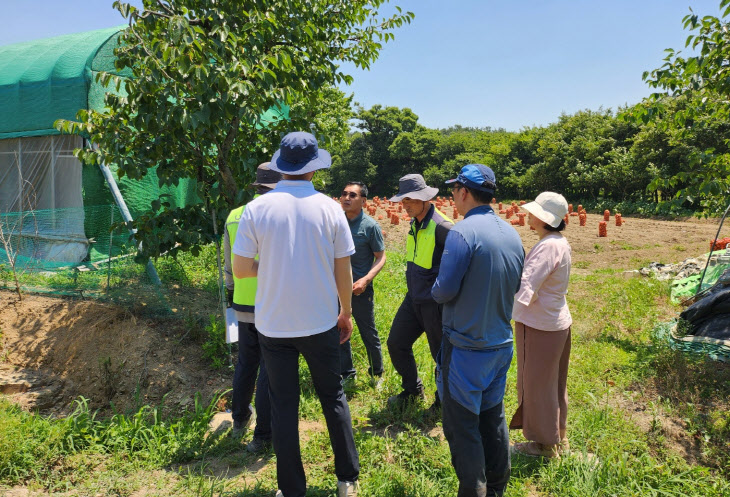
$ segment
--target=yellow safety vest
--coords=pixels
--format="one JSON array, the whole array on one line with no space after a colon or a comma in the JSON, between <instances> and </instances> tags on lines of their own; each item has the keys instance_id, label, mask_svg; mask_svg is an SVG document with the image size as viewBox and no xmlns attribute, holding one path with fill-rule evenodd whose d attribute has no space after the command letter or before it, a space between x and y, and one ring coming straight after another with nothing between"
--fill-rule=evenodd
<instances>
[{"instance_id":1,"label":"yellow safety vest","mask_svg":"<svg viewBox=\"0 0 730 497\"><path fill-rule=\"evenodd\" d=\"M425 228L415 229L419 223L416 218L411 225L407 241L407 262L411 262L425 269L431 269L433 264L433 256L436 245L436 223L432 216ZM437 213L445 219L453 223L454 222L436 208L434 208L434 213Z\"/></svg>"},{"instance_id":2,"label":"yellow safety vest","mask_svg":"<svg viewBox=\"0 0 730 497\"><path fill-rule=\"evenodd\" d=\"M238 278L234 275L234 284L233 303L236 310L244 312L254 312L254 308L257 285L257 277L243 278ZM226 221L226 229L228 232L231 249L232 258L233 256L232 249L235 241L239 222L246 205L237 208L231 211ZM261 196L257 194L254 198Z\"/></svg>"}]
</instances>

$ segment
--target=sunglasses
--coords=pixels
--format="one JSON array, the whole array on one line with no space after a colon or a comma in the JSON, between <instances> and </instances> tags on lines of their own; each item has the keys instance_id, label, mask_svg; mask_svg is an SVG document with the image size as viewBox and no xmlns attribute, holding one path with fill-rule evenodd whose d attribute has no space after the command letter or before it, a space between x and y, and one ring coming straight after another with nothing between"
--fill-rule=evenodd
<instances>
[{"instance_id":1,"label":"sunglasses","mask_svg":"<svg viewBox=\"0 0 730 497\"><path fill-rule=\"evenodd\" d=\"M359 197L357 196L361 196L359 194L355 192L350 192L344 191L341 193L341 197L343 197L353 199Z\"/></svg>"},{"instance_id":2,"label":"sunglasses","mask_svg":"<svg viewBox=\"0 0 730 497\"><path fill-rule=\"evenodd\" d=\"M454 192L464 187L464 185L457 183L453 183L455 184L451 187L451 191Z\"/></svg>"}]
</instances>

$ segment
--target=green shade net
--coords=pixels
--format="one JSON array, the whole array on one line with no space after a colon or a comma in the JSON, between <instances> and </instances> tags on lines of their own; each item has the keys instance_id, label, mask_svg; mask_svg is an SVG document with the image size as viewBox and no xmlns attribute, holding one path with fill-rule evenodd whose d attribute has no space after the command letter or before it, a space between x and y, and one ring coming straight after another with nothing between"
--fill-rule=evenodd
<instances>
[{"instance_id":1,"label":"green shade net","mask_svg":"<svg viewBox=\"0 0 730 497\"><path fill-rule=\"evenodd\" d=\"M95 72L104 71L115 72L113 50L116 46L121 27L110 28L10 45L0 47L0 139L24 136L38 136L58 133L52 125L58 119L74 120L79 109L96 108L103 104L103 90L96 89L90 93Z\"/></svg>"},{"instance_id":2,"label":"green shade net","mask_svg":"<svg viewBox=\"0 0 730 497\"><path fill-rule=\"evenodd\" d=\"M55 293L80 292L85 295L111 289L139 288L148 284L143 266L132 262L136 248L126 229L111 232L111 226L121 221L122 217L100 170L95 166L82 165L72 155L73 149L82 146L81 137L60 135L53 125L57 119L75 120L79 109L104 110L104 95L115 88L95 82L100 71L131 78L131 70L116 71L114 52L124 27L115 27L0 47L0 229L9 243L10 253L0 243L0 286L14 286L10 258L16 263L21 283L25 288ZM149 209L151 202L165 195L175 208L198 203L195 180L181 180L177 187L160 187L154 167L141 181L117 177L115 165L109 165L133 219ZM263 114L259 126L266 126L275 121L289 118L289 107L282 105Z\"/></svg>"},{"instance_id":3,"label":"green shade net","mask_svg":"<svg viewBox=\"0 0 730 497\"><path fill-rule=\"evenodd\" d=\"M723 362L730 363L730 344L726 341L709 339L704 337L698 337L690 335L683 336L677 334L677 321L670 321L658 324L653 331L653 338L656 343L664 343L674 349L687 353L692 353L704 355L714 360Z\"/></svg>"}]
</instances>

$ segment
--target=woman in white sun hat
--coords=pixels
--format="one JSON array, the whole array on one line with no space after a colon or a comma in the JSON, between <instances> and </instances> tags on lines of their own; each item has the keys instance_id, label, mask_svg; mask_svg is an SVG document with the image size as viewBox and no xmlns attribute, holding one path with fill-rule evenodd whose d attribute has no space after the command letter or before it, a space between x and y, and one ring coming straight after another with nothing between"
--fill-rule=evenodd
<instances>
[{"instance_id":1,"label":"woman in white sun hat","mask_svg":"<svg viewBox=\"0 0 730 497\"><path fill-rule=\"evenodd\" d=\"M568 204L562 195L552 192L543 192L533 201L522 206L528 213L528 223L537 233L539 240L525 259L520 288L515 297L513 313L518 370L518 407L510 423L510 429L522 429L527 442L514 444L515 451L529 456L557 457L568 448L566 429L568 399L567 390L567 374L571 345L571 329L572 319L567 305L566 298L571 266L571 247L561 232L565 227L564 217L568 212Z\"/></svg>"}]
</instances>

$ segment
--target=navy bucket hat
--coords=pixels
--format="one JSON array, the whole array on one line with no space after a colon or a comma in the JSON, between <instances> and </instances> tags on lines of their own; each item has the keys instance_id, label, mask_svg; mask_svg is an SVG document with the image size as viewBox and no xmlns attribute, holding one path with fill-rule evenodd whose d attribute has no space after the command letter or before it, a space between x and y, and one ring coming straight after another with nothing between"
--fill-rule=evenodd
<instances>
[{"instance_id":1,"label":"navy bucket hat","mask_svg":"<svg viewBox=\"0 0 730 497\"><path fill-rule=\"evenodd\" d=\"M331 165L331 156L326 150L318 148L318 144L316 138L311 133L303 132L290 132L282 138L279 150L275 152L271 160L270 169L285 174L297 175L304 174L320 169L329 168Z\"/></svg>"},{"instance_id":2,"label":"navy bucket hat","mask_svg":"<svg viewBox=\"0 0 730 497\"><path fill-rule=\"evenodd\" d=\"M463 167L456 178L447 181L444 183L449 184L457 182L464 185L468 188L494 194L496 187L496 178L494 172L487 166L480 164L470 164Z\"/></svg>"}]
</instances>

